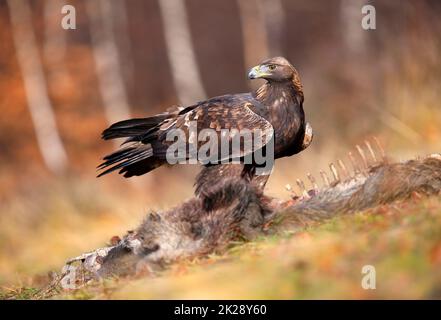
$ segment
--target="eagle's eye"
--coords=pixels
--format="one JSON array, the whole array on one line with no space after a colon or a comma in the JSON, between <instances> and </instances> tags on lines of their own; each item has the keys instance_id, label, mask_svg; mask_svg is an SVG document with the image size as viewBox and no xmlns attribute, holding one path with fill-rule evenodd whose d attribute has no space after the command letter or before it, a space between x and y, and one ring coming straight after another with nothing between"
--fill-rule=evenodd
<instances>
[{"instance_id":1,"label":"eagle's eye","mask_svg":"<svg viewBox=\"0 0 441 320\"><path fill-rule=\"evenodd\" d=\"M274 71L276 69L276 65L272 64L268 65L268 67L270 71Z\"/></svg>"}]
</instances>

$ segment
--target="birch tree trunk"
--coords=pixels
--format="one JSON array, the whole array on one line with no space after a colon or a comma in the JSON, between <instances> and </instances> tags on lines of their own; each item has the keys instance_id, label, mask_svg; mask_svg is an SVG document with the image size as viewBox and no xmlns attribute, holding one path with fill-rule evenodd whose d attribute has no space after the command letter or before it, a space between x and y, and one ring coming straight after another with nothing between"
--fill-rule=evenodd
<instances>
[{"instance_id":1,"label":"birch tree trunk","mask_svg":"<svg viewBox=\"0 0 441 320\"><path fill-rule=\"evenodd\" d=\"M27 0L7 0L9 9L12 27L12 32L19 66L22 72L27 102L35 130L36 135L39 148L46 166L54 173L61 173L65 168L67 164L67 158L65 150L57 129L56 121L51 102L48 95L45 76L39 55L35 35L33 31L31 9Z\"/></svg>"},{"instance_id":2,"label":"birch tree trunk","mask_svg":"<svg viewBox=\"0 0 441 320\"><path fill-rule=\"evenodd\" d=\"M185 2L181 0L159 0L160 9L161 13L166 44L167 48L168 58L170 62L172 73L174 83L180 103L187 105L192 104L198 101L205 99L206 95L201 79L192 43Z\"/></svg>"},{"instance_id":3,"label":"birch tree trunk","mask_svg":"<svg viewBox=\"0 0 441 320\"><path fill-rule=\"evenodd\" d=\"M263 60L265 58L269 57L269 52L267 40L267 32L264 20L262 16L262 12L259 8L259 0L237 0L242 31L244 60L246 68L252 67ZM258 85L255 80L248 83L252 89L256 89Z\"/></svg>"},{"instance_id":4,"label":"birch tree trunk","mask_svg":"<svg viewBox=\"0 0 441 320\"><path fill-rule=\"evenodd\" d=\"M263 18L264 22L264 26L266 30L267 44L268 48L267 50L269 55L268 57L280 56L284 55L285 48L284 44L285 40L284 35L285 37L284 30L286 17L281 0L258 0L257 7L259 11L259 16Z\"/></svg>"},{"instance_id":5,"label":"birch tree trunk","mask_svg":"<svg viewBox=\"0 0 441 320\"><path fill-rule=\"evenodd\" d=\"M113 21L113 16L111 2L104 0L98 0L96 1L85 1L86 9L90 24L91 37L93 53L96 66L100 92L103 100L107 120L109 124L129 118L130 113L129 108L129 104L126 91L122 77L119 55L115 40Z\"/></svg>"},{"instance_id":6,"label":"birch tree trunk","mask_svg":"<svg viewBox=\"0 0 441 320\"><path fill-rule=\"evenodd\" d=\"M134 83L134 66L132 52L132 44L130 36L129 19L127 9L127 0L108 0L111 1L112 11L112 18L114 23L116 44L119 51L120 52L119 57L125 63L120 64L122 69L122 74L126 84L126 88L132 88ZM126 91L130 92L129 90Z\"/></svg>"},{"instance_id":7,"label":"birch tree trunk","mask_svg":"<svg viewBox=\"0 0 441 320\"><path fill-rule=\"evenodd\" d=\"M361 10L364 4L364 0L342 0L340 4L340 15L343 38L344 44L347 51L350 55L354 56L365 53L366 31L361 28L362 13Z\"/></svg>"},{"instance_id":8,"label":"birch tree trunk","mask_svg":"<svg viewBox=\"0 0 441 320\"><path fill-rule=\"evenodd\" d=\"M64 60L66 52L66 30L62 29L60 25L61 17L61 9L66 4L66 0L45 0L44 5L44 32L44 43L43 52L45 61L50 62L52 76L57 80L57 74L61 74L65 73L65 69Z\"/></svg>"}]
</instances>

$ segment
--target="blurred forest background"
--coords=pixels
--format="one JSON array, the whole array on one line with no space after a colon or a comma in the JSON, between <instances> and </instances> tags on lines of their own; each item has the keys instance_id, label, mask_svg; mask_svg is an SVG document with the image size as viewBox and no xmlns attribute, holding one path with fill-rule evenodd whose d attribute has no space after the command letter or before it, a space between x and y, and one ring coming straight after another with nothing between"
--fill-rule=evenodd
<instances>
[{"instance_id":1,"label":"blurred forest background","mask_svg":"<svg viewBox=\"0 0 441 320\"><path fill-rule=\"evenodd\" d=\"M277 161L275 171L268 186L268 194L289 197L283 186L308 172L317 173L332 161L345 156L355 145L372 136L378 136L392 157L400 159L441 151L441 1L287 0L185 0L69 0L0 0L0 283L24 283L35 275L59 268L67 258L102 245L114 235L135 227L147 210L169 207L191 196L193 180L199 168L193 166L162 168L142 177L125 179L115 174L97 179L95 168L101 157L115 148L115 143L100 141L100 132L112 123L125 118L153 115L173 105L187 104L213 96L250 91L258 85L247 80L247 70L269 56L283 55L299 70L305 89L305 113L315 132L313 144L299 156ZM374 5L376 10L376 30L363 30L361 7L365 4ZM62 8L66 3L76 8L76 30L61 29Z\"/></svg>"}]
</instances>

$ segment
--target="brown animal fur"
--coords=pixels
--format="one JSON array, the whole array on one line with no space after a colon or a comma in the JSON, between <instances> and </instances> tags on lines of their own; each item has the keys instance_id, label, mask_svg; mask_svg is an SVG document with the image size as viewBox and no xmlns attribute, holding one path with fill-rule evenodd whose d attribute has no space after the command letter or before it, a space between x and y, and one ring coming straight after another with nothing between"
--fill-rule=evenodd
<instances>
[{"instance_id":1,"label":"brown animal fur","mask_svg":"<svg viewBox=\"0 0 441 320\"><path fill-rule=\"evenodd\" d=\"M315 191L304 192L305 196L294 201L285 202L265 196L259 188L243 179L227 178L220 181L201 197L194 197L173 209L160 213L150 213L136 230L127 234L116 246L95 251L73 259L69 263L80 261L80 267L89 272L89 277L116 275L131 275L147 271L152 272L163 266L180 259L205 255L212 252L224 250L233 239L249 240L258 235L270 231L285 229L295 230L307 224L331 218L339 214L347 214L406 198L415 192L429 195L438 194L441 189L441 157L437 155L423 159L391 164L384 162L372 166L344 181L335 180L332 184Z\"/></svg>"}]
</instances>

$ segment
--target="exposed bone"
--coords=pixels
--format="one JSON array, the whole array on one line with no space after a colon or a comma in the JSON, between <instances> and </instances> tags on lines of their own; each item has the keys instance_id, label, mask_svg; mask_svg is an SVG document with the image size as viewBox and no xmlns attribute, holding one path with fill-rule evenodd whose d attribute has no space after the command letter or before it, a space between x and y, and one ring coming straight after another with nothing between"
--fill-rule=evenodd
<instances>
[{"instance_id":1,"label":"exposed bone","mask_svg":"<svg viewBox=\"0 0 441 320\"><path fill-rule=\"evenodd\" d=\"M290 184L286 184L285 187L285 188L289 193L290 191L290 195L292 199L298 199L299 197L295 191Z\"/></svg>"},{"instance_id":2,"label":"exposed bone","mask_svg":"<svg viewBox=\"0 0 441 320\"><path fill-rule=\"evenodd\" d=\"M296 180L296 181L299 188L301 192L303 197L308 197L309 199L309 195L307 191L307 190L303 181L299 179Z\"/></svg>"},{"instance_id":3,"label":"exposed bone","mask_svg":"<svg viewBox=\"0 0 441 320\"><path fill-rule=\"evenodd\" d=\"M329 166L334 179L334 182L336 182L340 181L340 177L338 172L334 164L332 163L331 162Z\"/></svg>"},{"instance_id":4,"label":"exposed bone","mask_svg":"<svg viewBox=\"0 0 441 320\"><path fill-rule=\"evenodd\" d=\"M338 164L342 171L344 176L349 179L350 177L350 175L343 161L339 159L338 162Z\"/></svg>"},{"instance_id":5,"label":"exposed bone","mask_svg":"<svg viewBox=\"0 0 441 320\"><path fill-rule=\"evenodd\" d=\"M360 169L351 151L350 153L349 151L348 156L348 157L350 161L354 171L355 175L359 174L360 173Z\"/></svg>"},{"instance_id":6,"label":"exposed bone","mask_svg":"<svg viewBox=\"0 0 441 320\"><path fill-rule=\"evenodd\" d=\"M387 162L387 159L385 151L377 137L373 137L373 138L378 149L380 150L381 156L382 161Z\"/></svg>"},{"instance_id":7,"label":"exposed bone","mask_svg":"<svg viewBox=\"0 0 441 320\"><path fill-rule=\"evenodd\" d=\"M291 198L294 199L298 199L299 197L293 188L291 191Z\"/></svg>"},{"instance_id":8,"label":"exposed bone","mask_svg":"<svg viewBox=\"0 0 441 320\"><path fill-rule=\"evenodd\" d=\"M310 174L312 173L308 173L307 176L314 190L318 190L319 188L314 177Z\"/></svg>"},{"instance_id":9,"label":"exposed bone","mask_svg":"<svg viewBox=\"0 0 441 320\"><path fill-rule=\"evenodd\" d=\"M358 145L356 145L356 149L361 158L363 162L364 168L362 169L367 169L369 166L363 149Z\"/></svg>"},{"instance_id":10,"label":"exposed bone","mask_svg":"<svg viewBox=\"0 0 441 320\"><path fill-rule=\"evenodd\" d=\"M378 161L374 151L369 141L365 140L365 144L368 150L371 157L372 157L374 163L375 165Z\"/></svg>"},{"instance_id":11,"label":"exposed bone","mask_svg":"<svg viewBox=\"0 0 441 320\"><path fill-rule=\"evenodd\" d=\"M321 170L320 173L321 176L324 184L324 186L329 187L330 185L329 179L327 175L324 171Z\"/></svg>"}]
</instances>

